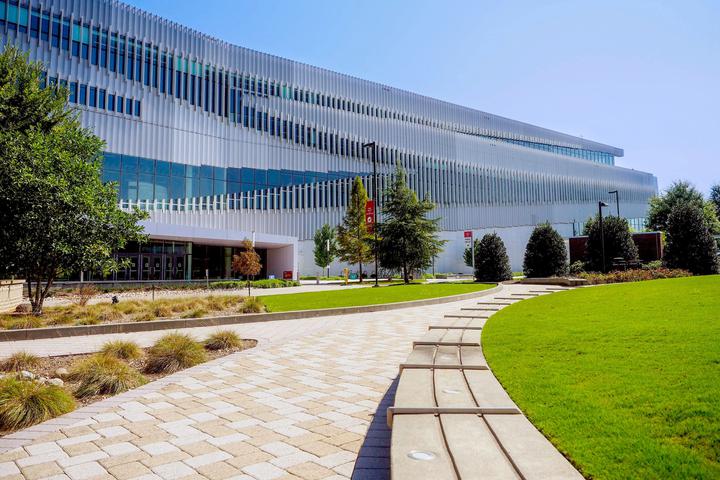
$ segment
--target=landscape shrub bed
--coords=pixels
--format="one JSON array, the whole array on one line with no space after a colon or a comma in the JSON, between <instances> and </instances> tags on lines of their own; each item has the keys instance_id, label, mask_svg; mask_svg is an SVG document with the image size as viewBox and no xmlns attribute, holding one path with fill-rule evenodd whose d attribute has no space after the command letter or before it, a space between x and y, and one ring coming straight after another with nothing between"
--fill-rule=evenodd
<instances>
[{"instance_id":1,"label":"landscape shrub bed","mask_svg":"<svg viewBox=\"0 0 720 480\"><path fill-rule=\"evenodd\" d=\"M264 279L251 282L251 287L254 288L266 289L271 288L283 288L287 287L300 286L298 281L278 279ZM242 289L247 288L247 282L239 280L235 281L225 281L211 282L209 285L211 289Z\"/></svg>"},{"instance_id":2,"label":"landscape shrub bed","mask_svg":"<svg viewBox=\"0 0 720 480\"><path fill-rule=\"evenodd\" d=\"M212 315L241 314L248 311L257 312L265 311L262 299L235 295L215 295L204 297L189 297L167 298L153 301L149 300L123 300L115 304L108 302L84 305L70 305L45 308L42 316L27 314L8 314L0 315L0 329L22 329L64 325L91 325L107 323L135 322L174 318L196 318Z\"/></svg>"},{"instance_id":3,"label":"landscape shrub bed","mask_svg":"<svg viewBox=\"0 0 720 480\"><path fill-rule=\"evenodd\" d=\"M186 334L171 333L160 338L152 347L143 349L133 342L124 341L108 342L102 347L100 353L38 358L24 352L18 352L12 356L16 360L2 363L7 374L0 379L0 436L58 416L73 410L77 404L87 405L189 367L255 346L257 341L242 339L232 330L218 330L201 342Z\"/></svg>"},{"instance_id":4,"label":"landscape shrub bed","mask_svg":"<svg viewBox=\"0 0 720 480\"><path fill-rule=\"evenodd\" d=\"M663 268L645 269L631 269L623 271L614 271L606 274L596 273L579 273L578 276L587 280L589 284L593 285L604 284L634 282L661 279L688 277L693 275L689 271L678 269L670 269L662 267Z\"/></svg>"},{"instance_id":5,"label":"landscape shrub bed","mask_svg":"<svg viewBox=\"0 0 720 480\"><path fill-rule=\"evenodd\" d=\"M322 280L344 280L344 277L340 276L320 276L319 279ZM310 275L300 276L300 280L315 280L319 278L316 276Z\"/></svg>"}]
</instances>

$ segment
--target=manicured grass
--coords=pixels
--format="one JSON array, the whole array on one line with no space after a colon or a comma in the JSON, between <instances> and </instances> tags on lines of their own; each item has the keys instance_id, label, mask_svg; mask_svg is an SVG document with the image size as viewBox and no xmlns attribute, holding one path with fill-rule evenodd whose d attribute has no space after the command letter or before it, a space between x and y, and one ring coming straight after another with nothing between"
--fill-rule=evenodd
<instances>
[{"instance_id":1,"label":"manicured grass","mask_svg":"<svg viewBox=\"0 0 720 480\"><path fill-rule=\"evenodd\" d=\"M401 302L469 293L494 287L494 285L457 282L459 283L450 283L414 284L406 285L398 284L374 288L370 287L307 293L272 295L261 297L269 312L275 312L368 305Z\"/></svg>"},{"instance_id":2,"label":"manicured grass","mask_svg":"<svg viewBox=\"0 0 720 480\"><path fill-rule=\"evenodd\" d=\"M511 396L540 430L589 478L606 479L648 478L720 478L720 276L660 280L586 288L523 301L492 316L482 333L483 349L491 367Z\"/></svg>"}]
</instances>

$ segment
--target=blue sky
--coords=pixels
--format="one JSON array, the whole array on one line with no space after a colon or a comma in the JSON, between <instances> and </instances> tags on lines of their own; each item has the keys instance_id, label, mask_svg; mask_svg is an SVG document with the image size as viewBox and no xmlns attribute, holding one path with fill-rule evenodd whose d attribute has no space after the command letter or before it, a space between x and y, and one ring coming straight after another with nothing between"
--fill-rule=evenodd
<instances>
[{"instance_id":1,"label":"blue sky","mask_svg":"<svg viewBox=\"0 0 720 480\"><path fill-rule=\"evenodd\" d=\"M657 174L661 190L675 179L687 179L707 194L711 184L720 180L720 0L705 0L490 1L368 0L275 0L271 2L235 0L129 0L131 4L238 45L296 60L624 148L626 156L618 160L619 165Z\"/></svg>"}]
</instances>

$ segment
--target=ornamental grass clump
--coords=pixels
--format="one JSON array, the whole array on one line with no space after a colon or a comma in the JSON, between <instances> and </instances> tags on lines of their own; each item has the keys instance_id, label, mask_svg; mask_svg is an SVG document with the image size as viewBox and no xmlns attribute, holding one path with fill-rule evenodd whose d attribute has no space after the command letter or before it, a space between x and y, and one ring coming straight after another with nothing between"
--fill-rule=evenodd
<instances>
[{"instance_id":1,"label":"ornamental grass clump","mask_svg":"<svg viewBox=\"0 0 720 480\"><path fill-rule=\"evenodd\" d=\"M72 411L75 407L75 402L72 396L62 387L9 377L0 379L0 430L13 430L30 426Z\"/></svg>"},{"instance_id":2,"label":"ornamental grass clump","mask_svg":"<svg viewBox=\"0 0 720 480\"><path fill-rule=\"evenodd\" d=\"M242 313L260 313L265 312L266 308L264 303L261 298L257 297L245 297L245 298L241 306Z\"/></svg>"},{"instance_id":3,"label":"ornamental grass clump","mask_svg":"<svg viewBox=\"0 0 720 480\"><path fill-rule=\"evenodd\" d=\"M22 316L16 319L13 319L6 323L5 328L12 330L23 329L28 329L39 328L44 326L43 321L37 316L31 315L26 316Z\"/></svg>"},{"instance_id":4,"label":"ornamental grass clump","mask_svg":"<svg viewBox=\"0 0 720 480\"><path fill-rule=\"evenodd\" d=\"M205 340L204 345L207 350L221 350L233 348L238 348L242 346L242 339L234 332L230 330L221 330L212 334Z\"/></svg>"},{"instance_id":5,"label":"ornamental grass clump","mask_svg":"<svg viewBox=\"0 0 720 480\"><path fill-rule=\"evenodd\" d=\"M142 355L142 351L138 344L131 341L118 340L106 342L102 347L99 353L123 360L132 360L140 358Z\"/></svg>"},{"instance_id":6,"label":"ornamental grass clump","mask_svg":"<svg viewBox=\"0 0 720 480\"><path fill-rule=\"evenodd\" d=\"M112 356L101 354L97 354L79 361L71 368L69 377L70 381L79 381L80 385L76 388L75 395L79 398L98 395L117 394L139 386L146 383L146 379L136 370L126 363Z\"/></svg>"},{"instance_id":7,"label":"ornamental grass clump","mask_svg":"<svg viewBox=\"0 0 720 480\"><path fill-rule=\"evenodd\" d=\"M161 338L149 349L147 361L145 369L147 373L170 373L199 364L205 361L207 357L202 345L194 340L190 335L177 333L170 333Z\"/></svg>"},{"instance_id":8,"label":"ornamental grass clump","mask_svg":"<svg viewBox=\"0 0 720 480\"><path fill-rule=\"evenodd\" d=\"M24 370L31 370L39 366L40 362L40 358L25 351L20 351L15 353L0 363L0 370L7 372L18 372Z\"/></svg>"}]
</instances>

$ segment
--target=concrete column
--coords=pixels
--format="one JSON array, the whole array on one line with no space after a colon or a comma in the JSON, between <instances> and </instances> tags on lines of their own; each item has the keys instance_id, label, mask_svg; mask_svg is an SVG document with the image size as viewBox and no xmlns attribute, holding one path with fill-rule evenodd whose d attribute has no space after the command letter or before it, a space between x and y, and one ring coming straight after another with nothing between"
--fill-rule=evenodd
<instances>
[{"instance_id":1,"label":"concrete column","mask_svg":"<svg viewBox=\"0 0 720 480\"><path fill-rule=\"evenodd\" d=\"M232 275L232 247L224 247L224 257L225 265L224 274L224 278L230 278Z\"/></svg>"},{"instance_id":2,"label":"concrete column","mask_svg":"<svg viewBox=\"0 0 720 480\"><path fill-rule=\"evenodd\" d=\"M185 247L185 263L184 267L185 271L184 270L185 280L190 281L192 278L192 246L193 246L192 242L186 242Z\"/></svg>"}]
</instances>

